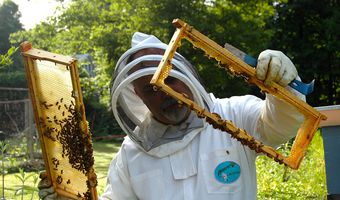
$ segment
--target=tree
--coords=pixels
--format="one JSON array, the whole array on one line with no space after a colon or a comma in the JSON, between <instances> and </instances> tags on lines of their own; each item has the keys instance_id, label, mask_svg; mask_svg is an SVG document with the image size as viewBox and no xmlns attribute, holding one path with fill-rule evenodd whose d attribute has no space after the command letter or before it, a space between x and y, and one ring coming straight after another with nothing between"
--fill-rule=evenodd
<instances>
[{"instance_id":1,"label":"tree","mask_svg":"<svg viewBox=\"0 0 340 200\"><path fill-rule=\"evenodd\" d=\"M201 29L204 34L205 34L222 46L227 42L255 57L263 50L267 47L273 32L265 26L267 23L275 13L274 7L271 5L271 1L245 1L221 0L219 1L212 1L208 9L207 21ZM232 77L227 77L224 71L213 69L210 67L201 67L202 71L202 74L207 74L210 76L203 76L208 87L214 93L221 97L228 97L234 95L242 95L250 93L259 96L261 96L258 89L254 87L249 87L243 80ZM196 24L202 23L202 17L198 16ZM203 61L199 61L207 66L212 66Z\"/></svg>"},{"instance_id":2,"label":"tree","mask_svg":"<svg viewBox=\"0 0 340 200\"><path fill-rule=\"evenodd\" d=\"M179 18L193 26L198 30L212 39L223 47L225 42L229 42L255 56L261 50L268 44L272 32L264 29L266 23L274 14L274 7L270 5L270 1L247 1L243 2L226 0L216 1L211 1L210 5L207 1L197 1L187 0L175 1L167 0L163 1L155 0L140 0L136 5L136 12L139 17L139 23L144 24L139 31L143 31L147 33L154 34L167 44L175 30L171 22L174 18ZM219 97L228 97L234 95L241 95L250 92L248 85L242 80L229 76L224 70L218 69L216 61L206 59L202 51L195 50L187 43L183 43L178 50L196 66L208 91L214 93Z\"/></svg>"},{"instance_id":3,"label":"tree","mask_svg":"<svg viewBox=\"0 0 340 200\"><path fill-rule=\"evenodd\" d=\"M339 38L340 29L339 25L340 21L340 6L338 1L328 0L298 0L290 0L286 3L277 4L277 14L273 22L273 29L276 31L272 41L271 48L280 49L286 53L293 61L297 67L303 80L306 82L316 79L315 91L307 98L311 105L316 106L338 104L340 101L340 70L339 66L340 62L340 43Z\"/></svg>"},{"instance_id":4,"label":"tree","mask_svg":"<svg viewBox=\"0 0 340 200\"><path fill-rule=\"evenodd\" d=\"M255 55L267 42L270 37L270 31L263 31L266 20L274 14L274 8L266 2L251 1L255 9L243 2L224 0L209 5L203 1L182 0L178 1L164 0L165 1L153 0L73 0L67 9L63 10L61 16L56 16L28 31L22 31L11 35L12 44L18 44L24 40L30 40L35 47L58 53L71 55L88 53L93 56L96 66L96 78L82 77L81 81L86 105L86 112L91 115L99 110L102 106L109 107L110 96L109 91L111 76L115 65L119 58L131 45L131 36L137 31L155 35L167 44L176 29L171 23L174 18L180 18L185 21L223 46L226 41L235 41L235 45ZM186 43L178 50L196 66L209 92L214 92L219 97L244 94L250 90L243 81L236 81L223 70L217 68L216 62L207 59L202 52L195 50Z\"/></svg>"},{"instance_id":5,"label":"tree","mask_svg":"<svg viewBox=\"0 0 340 200\"><path fill-rule=\"evenodd\" d=\"M10 34L22 29L22 25L19 20L19 19L21 15L16 4L10 0L5 0L1 6L0 7L0 54L5 54L11 46L9 40L9 38Z\"/></svg>"},{"instance_id":6,"label":"tree","mask_svg":"<svg viewBox=\"0 0 340 200\"><path fill-rule=\"evenodd\" d=\"M0 4L0 66L0 86L9 87L25 87L26 83L22 65L22 60L18 51L17 52L17 47L11 45L9 41L10 34L23 29L19 19L21 15L16 4L9 0L5 0L1 6Z\"/></svg>"}]
</instances>

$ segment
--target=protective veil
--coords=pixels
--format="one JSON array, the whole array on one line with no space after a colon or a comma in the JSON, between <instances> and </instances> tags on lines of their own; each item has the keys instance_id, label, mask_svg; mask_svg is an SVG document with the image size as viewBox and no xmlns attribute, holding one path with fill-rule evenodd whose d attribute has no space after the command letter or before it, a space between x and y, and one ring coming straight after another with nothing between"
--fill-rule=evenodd
<instances>
[{"instance_id":1,"label":"protective veil","mask_svg":"<svg viewBox=\"0 0 340 200\"><path fill-rule=\"evenodd\" d=\"M150 154L156 154L157 157L165 156L185 146L199 132L198 129L203 128L204 124L202 120L197 118L195 114L191 113L184 123L179 126L168 126L160 123L153 119L149 110L135 92L133 88L132 82L141 77L149 75L153 75L158 66L144 66L143 69L135 70L130 70L134 67L144 62L156 61L157 63L162 59L162 55L150 54L139 57L131 61L130 57L140 50L147 49L158 49L165 50L167 46L154 36L136 32L132 38L132 48L123 54L118 61L115 70L111 87L111 104L115 118L121 127L137 145ZM180 54L176 53L172 62L173 69L171 71L169 76L179 79L188 87L193 95L194 101L206 109L210 110L212 104L211 99L201 84L197 73L192 65ZM167 143L172 143L172 145L164 146ZM185 129L185 132L180 131Z\"/></svg>"},{"instance_id":2,"label":"protective veil","mask_svg":"<svg viewBox=\"0 0 340 200\"><path fill-rule=\"evenodd\" d=\"M130 70L136 65L145 61L160 61L162 56L149 54L135 59L131 61L130 57L140 50L150 48L165 49L166 45L159 41L156 37L140 33L135 33L132 40L132 48L122 55L117 64L111 86L112 108L116 119L121 127L129 136L125 138L119 151L111 163L108 174L107 185L100 199L105 200L135 200L139 199L156 200L169 200L196 199L213 200L238 199L256 200L256 168L255 161L258 154L231 137L226 133L214 128L196 117L195 113L191 113L186 120L176 126L165 125L155 120L148 109L134 91L132 82L140 77L152 75L155 71L157 66L147 66L137 70ZM191 90L194 101L211 112L217 113L224 119L230 120L237 126L252 134L257 139L267 145L276 147L294 136L303 119L302 115L292 106L269 94L266 95L266 100L262 100L254 96L248 95L220 99L206 93L199 81L196 73L192 66L181 55L176 54L172 64L174 68L169 75L180 80ZM276 70L280 76L286 73L290 76L295 72L288 69L296 69L291 62L264 63L263 69L270 65L279 63L280 70ZM267 61L276 56L278 61L286 59L283 54L271 51L267 51L259 57ZM263 70L264 79L282 82L275 73L268 73L275 75L268 79L267 70ZM303 100L304 96L287 87L292 93ZM45 191L45 195L52 195L50 191ZM282 83L287 83L292 80L287 80Z\"/></svg>"},{"instance_id":3,"label":"protective veil","mask_svg":"<svg viewBox=\"0 0 340 200\"><path fill-rule=\"evenodd\" d=\"M128 62L130 56L141 49L150 48L166 49L166 45L153 36L137 33L133 37L132 48L125 53L118 62L114 76L115 78L112 84L112 106L116 119L129 136L124 141L116 157L109 166L108 182L101 199L119 200L124 199L172 200L193 199L215 200L236 199L256 199L256 167L255 162L257 153L234 139L224 132L214 128L196 117L194 113L188 117L186 121L177 126L167 126L156 121L151 116L148 109L134 92L131 82L141 76L153 74L157 67L151 66L135 71L127 72L139 62L150 60L157 61L161 60L161 55L147 55ZM221 99L215 98L213 94L207 94L199 82L195 72L189 63L177 53L172 63L175 68L170 75L183 81L190 89L196 102L210 111L218 114L224 119L230 120L237 126L252 134L255 138L267 145L276 147L294 136L303 119L300 113L292 106L269 94L266 95L266 100L262 100L254 96L248 95ZM292 92L303 99L303 95Z\"/></svg>"}]
</instances>

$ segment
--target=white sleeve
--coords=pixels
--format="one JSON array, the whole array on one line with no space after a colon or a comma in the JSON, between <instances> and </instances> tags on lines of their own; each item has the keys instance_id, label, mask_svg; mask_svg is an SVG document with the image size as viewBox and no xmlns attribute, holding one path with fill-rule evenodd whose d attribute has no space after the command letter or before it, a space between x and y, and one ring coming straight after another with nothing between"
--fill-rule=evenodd
<instances>
[{"instance_id":1,"label":"white sleeve","mask_svg":"<svg viewBox=\"0 0 340 200\"><path fill-rule=\"evenodd\" d=\"M117 153L116 157L111 163L109 168L107 184L103 194L102 195L99 199L102 200L137 200L137 198L133 191L132 187L131 186L127 168L126 163L126 156L125 156L123 148L122 147L118 153Z\"/></svg>"},{"instance_id":2,"label":"white sleeve","mask_svg":"<svg viewBox=\"0 0 340 200\"><path fill-rule=\"evenodd\" d=\"M270 94L266 94L266 100L261 112L261 115L257 124L257 132L259 139L267 145L275 147L287 141L296 135L297 131L301 125L304 120L304 116L293 106L277 98ZM287 88L292 94L305 101L305 96L294 90L288 86Z\"/></svg>"}]
</instances>

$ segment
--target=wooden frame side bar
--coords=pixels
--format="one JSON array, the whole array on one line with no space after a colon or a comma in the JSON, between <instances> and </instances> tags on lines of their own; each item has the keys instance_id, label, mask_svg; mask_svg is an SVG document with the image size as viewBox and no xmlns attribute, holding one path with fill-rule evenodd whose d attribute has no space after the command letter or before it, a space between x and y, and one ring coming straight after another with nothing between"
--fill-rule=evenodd
<instances>
[{"instance_id":1,"label":"wooden frame side bar","mask_svg":"<svg viewBox=\"0 0 340 200\"><path fill-rule=\"evenodd\" d=\"M197 113L198 117L206 118L207 122L211 124L215 127L225 131L229 133L243 144L248 146L255 151L264 153L279 163L283 163L293 169L298 169L306 150L319 126L320 121L328 118L300 99L296 97L283 87L275 83L271 87L265 86L263 82L255 77L255 69L247 64L227 50L196 30L191 26L176 18L173 22L174 26L177 28L161 61L150 83L184 103ZM171 69L171 61L182 39L186 39L195 47L202 49L208 56L216 59L222 66L226 68L234 74L244 77L248 83L257 85L263 91L271 94L295 107L304 115L305 119L303 123L299 129L289 157L285 157L271 147L263 145L261 142L257 141L250 135L243 130L236 127L232 122L221 119L219 115L210 112L202 108L192 101L188 99L183 95L173 90L164 83L165 78L167 77Z\"/></svg>"}]
</instances>

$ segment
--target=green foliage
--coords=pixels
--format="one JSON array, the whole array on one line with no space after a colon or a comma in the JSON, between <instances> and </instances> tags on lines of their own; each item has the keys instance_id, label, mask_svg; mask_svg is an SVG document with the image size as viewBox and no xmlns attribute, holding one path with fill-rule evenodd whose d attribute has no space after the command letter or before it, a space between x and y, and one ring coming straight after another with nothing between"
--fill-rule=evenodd
<instances>
[{"instance_id":1,"label":"green foliage","mask_svg":"<svg viewBox=\"0 0 340 200\"><path fill-rule=\"evenodd\" d=\"M110 96L109 92L111 76L117 61L123 52L130 48L130 42L132 34L137 31L155 35L167 44L175 30L171 23L174 18L180 18L187 22L222 46L226 41L255 57L263 50L269 47L281 50L292 58L298 67L303 80L317 79L316 90L309 98L312 105L337 103L339 96L339 54L338 27L339 14L338 3L331 1L266 1L253 0L249 1L222 0L218 1L164 0L140 0L136 1L128 0L73 0L68 7L60 8L61 15L52 17L28 31L20 31L10 35L11 44L18 46L23 40L28 40L37 48L66 55L91 54L96 66L96 77L82 76L80 81L86 104L86 110L90 119L96 118L95 113L105 112L104 117L110 117L109 104ZM228 97L234 95L241 95L249 93L259 95L258 90L250 87L242 80L228 75L225 71L217 68L217 63L206 58L203 52L193 49L187 42L183 42L178 51L196 66L208 91L214 93L218 97ZM106 118L102 120L110 125L92 130L94 134L106 132L111 133L116 125ZM14 83L16 75L12 74L3 82Z\"/></svg>"},{"instance_id":2,"label":"green foliage","mask_svg":"<svg viewBox=\"0 0 340 200\"><path fill-rule=\"evenodd\" d=\"M0 6L0 54L4 54L10 48L9 37L10 34L19 30L22 30L22 26L19 20L20 16L20 11L19 13L18 7L13 1L9 0L5 0Z\"/></svg>"},{"instance_id":3,"label":"green foliage","mask_svg":"<svg viewBox=\"0 0 340 200\"><path fill-rule=\"evenodd\" d=\"M272 42L272 48L281 50L291 58L297 67L303 80L308 81L316 78L315 91L309 97L309 102L314 106L338 104L340 100L340 71L340 46L339 35L340 29L339 25L340 19L340 5L339 1L319 0L306 1L308 0L296 1L290 0L286 3L281 3L276 5L277 13L274 19L272 29L276 30Z\"/></svg>"},{"instance_id":4,"label":"green foliage","mask_svg":"<svg viewBox=\"0 0 340 200\"><path fill-rule=\"evenodd\" d=\"M258 199L322 199L326 199L327 192L326 189L326 182L323 144L321 135L319 131L314 137L312 142L300 167L297 171L291 170L290 168L280 165L268 158L263 156L257 158L257 169L258 191ZM290 152L289 148L282 148L281 150L284 154L288 155Z\"/></svg>"},{"instance_id":5,"label":"green foliage","mask_svg":"<svg viewBox=\"0 0 340 200\"><path fill-rule=\"evenodd\" d=\"M21 194L21 200L25 199L24 198L25 189L27 189L27 185L26 187L25 184L30 177L34 176L34 174L26 174L26 173L21 167L19 170L19 174L15 174L15 177L20 180L21 184L21 185L16 191L16 195ZM37 179L35 177L35 183Z\"/></svg>"},{"instance_id":6,"label":"green foliage","mask_svg":"<svg viewBox=\"0 0 340 200\"><path fill-rule=\"evenodd\" d=\"M0 141L0 150L2 154L2 158L3 156L3 155L5 152L8 146L8 144L4 141Z\"/></svg>"},{"instance_id":7,"label":"green foliage","mask_svg":"<svg viewBox=\"0 0 340 200\"><path fill-rule=\"evenodd\" d=\"M81 80L86 106L86 111L90 122L103 112L103 117L113 117L109 110L109 87L111 76L116 62L122 53L129 49L132 34L137 31L155 35L167 44L175 29L170 22L175 18L180 18L193 25L200 30L222 45L225 41L236 40L246 48L257 47L256 53L265 42L270 32L266 33L259 31L244 31L250 26L255 30L262 30L266 19L273 14L273 7L265 2L255 2L257 18L247 17L247 13L253 13L254 9L246 4L235 3L228 1L223 1L219 4L209 6L202 1L195 1L187 0L175 1L141 0L137 1L125 0L116 1L110 0L74 0L67 9L63 10L61 15L50 18L48 22L41 23L33 29L28 31L21 31L11 35L12 44L18 44L24 40L30 40L36 48L40 48L57 53L72 55L89 53L93 56L96 67L96 78L83 76ZM209 92L214 92L217 96L224 97L244 94L250 91L243 80L237 80L227 75L225 71L218 69L216 63L209 60L188 45L184 45L178 50L195 65L196 65ZM110 133L119 131L112 128L116 126L110 118L102 118L101 122L96 122L92 130L94 134ZM222 23L233 28L221 29L226 27ZM103 127L96 129L98 123ZM248 38L241 41L240 38ZM232 18L224 17L227 15Z\"/></svg>"},{"instance_id":8,"label":"green foliage","mask_svg":"<svg viewBox=\"0 0 340 200\"><path fill-rule=\"evenodd\" d=\"M13 62L11 58L11 57L17 50L18 49L12 46L13 47L9 48L7 52L3 55L0 54L0 71L4 70L5 69L9 66L13 64Z\"/></svg>"},{"instance_id":9,"label":"green foliage","mask_svg":"<svg viewBox=\"0 0 340 200\"><path fill-rule=\"evenodd\" d=\"M22 71L16 71L14 72L0 73L0 86L3 87L14 87L25 88L27 87L27 83L25 73Z\"/></svg>"},{"instance_id":10,"label":"green foliage","mask_svg":"<svg viewBox=\"0 0 340 200\"><path fill-rule=\"evenodd\" d=\"M118 125L113 119L114 119L113 112L106 107L106 106L102 104L97 101L87 101L86 103L85 101L87 120L88 120L90 129L93 134L94 132L94 136L104 136L110 134L110 135L115 134L119 135L122 134L122 131Z\"/></svg>"},{"instance_id":11,"label":"green foliage","mask_svg":"<svg viewBox=\"0 0 340 200\"><path fill-rule=\"evenodd\" d=\"M17 56L16 54L18 49L19 48L17 48L13 46L12 47L8 49L7 53L3 55L0 54L0 87L26 87L26 78L23 69L24 68L18 69L12 65L15 63L13 61L13 56L15 60Z\"/></svg>"},{"instance_id":12,"label":"green foliage","mask_svg":"<svg viewBox=\"0 0 340 200\"><path fill-rule=\"evenodd\" d=\"M35 199L34 198L35 191L36 192L38 192L37 184L40 179L39 180L39 176L37 173L33 175L33 187L27 188L25 189L31 191L32 191L31 196L31 200Z\"/></svg>"},{"instance_id":13,"label":"green foliage","mask_svg":"<svg viewBox=\"0 0 340 200\"><path fill-rule=\"evenodd\" d=\"M0 189L0 193L4 192L6 199L21 199L22 195L24 200L38 199L38 190L37 185L40 180L39 177L39 172L37 171L35 172L19 171L13 174L6 174L6 181L5 179L6 186L4 191L1 187ZM111 141L99 142L93 142L94 152L95 164L94 168L97 176L98 184L97 188L98 194L102 194L106 184L107 178L107 173L110 163L115 156L118 151L120 147L120 143L115 143ZM14 158L17 153L13 154L9 153ZM26 152L23 149L21 153ZM24 184L23 185L22 180L25 180ZM19 168L19 165L15 166Z\"/></svg>"},{"instance_id":14,"label":"green foliage","mask_svg":"<svg viewBox=\"0 0 340 200\"><path fill-rule=\"evenodd\" d=\"M18 9L18 7L13 1L9 0L5 0L0 6L0 54L4 55L0 57L0 74L10 72L22 69L22 61L19 53L17 50L17 45L11 45L9 40L10 34L18 31L23 30L22 26L19 20L21 15ZM6 68L5 72L2 69Z\"/></svg>"},{"instance_id":15,"label":"green foliage","mask_svg":"<svg viewBox=\"0 0 340 200\"><path fill-rule=\"evenodd\" d=\"M296 171L291 170L281 165L266 157L262 156L257 159L257 169L258 191L257 199L262 200L272 199L270 200L292 199L296 200L315 199L326 199L327 192L326 190L325 167L323 151L323 146L321 134L317 133L314 137L306 155L299 169ZM117 143L98 141L93 143L95 163L95 168L98 179L98 194L102 194L105 187L109 164L120 147ZM37 200L36 183L35 178L37 177L37 173L19 172L13 175L10 174L6 175L6 194L8 199L15 198L14 194L17 189L19 189L18 195L21 195L22 178L17 178L17 176L24 176L20 173L25 173L26 180L24 185L24 199L28 200L32 198L32 194ZM288 149L282 148L283 153L288 153Z\"/></svg>"},{"instance_id":16,"label":"green foliage","mask_svg":"<svg viewBox=\"0 0 340 200\"><path fill-rule=\"evenodd\" d=\"M130 47L130 40L133 33L137 31L155 35L167 44L175 29L170 22L175 18L180 18L192 25L201 32L223 46L226 41L255 57L263 50L269 47L281 50L294 60L303 79L308 80L316 78L318 83L315 91L310 98L310 102L314 105L338 103L340 88L339 73L339 5L337 1L294 1L222 0L216 1L166 0L162 1L156 0L73 0L68 8L60 8L62 15L49 18L47 22L42 22L33 29L26 31L22 30L19 20L20 15L14 2L6 0L0 7L0 55L2 53L0 69L0 86L7 87L26 87L25 77L23 67L12 53L8 39L9 38L14 49L23 41L29 40L35 47L61 54L72 55L89 53L94 58L96 77L90 77L85 73L80 62L81 81L87 117L92 131L95 135L120 134L121 131L115 123L109 107L110 96L109 91L111 75L119 56ZM325 199L326 194L322 142L319 134L314 139L305 159L297 172L288 169L264 157L260 157L257 161L257 165L259 189L258 199ZM196 66L208 91L214 93L219 97L225 97L253 92L243 81L227 75L225 71L217 68L215 62L206 58L202 52L193 49L188 43L184 42L179 51ZM21 172L14 177L22 183L18 191L23 195L29 188L25 183L33 179L24 172ZM107 157L108 153L113 153L109 148L105 150L101 149L96 158L96 163L107 163L112 159ZM98 168L101 174L97 177L106 177L106 169L103 165ZM11 175L6 175L11 178L8 184L15 182ZM17 155L20 148L16 148L12 153ZM104 184L105 178L99 180Z\"/></svg>"},{"instance_id":17,"label":"green foliage","mask_svg":"<svg viewBox=\"0 0 340 200\"><path fill-rule=\"evenodd\" d=\"M6 177L6 186L4 191L3 191L1 187L0 191L5 193L5 198L3 199L13 199L18 200L23 198L25 200L39 199L37 190L38 192L37 184L40 179L39 178L37 173L35 172L25 172L26 177L30 176L29 177L25 182L25 184L22 188L22 185L21 180L16 176L20 176L19 172L15 173L17 174L8 174Z\"/></svg>"},{"instance_id":18,"label":"green foliage","mask_svg":"<svg viewBox=\"0 0 340 200\"><path fill-rule=\"evenodd\" d=\"M270 40L273 31L265 29L266 22L274 15L274 8L271 6L269 1L230 1L224 0L222 1L212 1L213 3L209 6L207 6L207 19L205 23L202 16L198 16L194 24L192 24L202 32L222 46L227 42L256 57L258 53L264 49ZM203 60L203 56L197 56L196 62L202 75L202 78L209 91L220 97L229 97L234 95L255 94L247 84L241 79L236 79L233 77L227 76L225 72L216 68L217 64L212 64ZM188 56L194 58L196 54Z\"/></svg>"},{"instance_id":19,"label":"green foliage","mask_svg":"<svg viewBox=\"0 0 340 200\"><path fill-rule=\"evenodd\" d=\"M38 179L37 169L35 169L35 172L28 172L27 166L27 162L25 162L25 157L22 155L25 155L27 151L25 142L22 141L24 137L13 137L0 142L0 151L3 152L2 157L2 182L0 190L1 195L0 199L37 199L36 192L38 191L37 186ZM29 166L35 165L32 161Z\"/></svg>"},{"instance_id":20,"label":"green foliage","mask_svg":"<svg viewBox=\"0 0 340 200\"><path fill-rule=\"evenodd\" d=\"M5 184L4 179L6 171L5 168L4 164L5 158L4 154L8 146L8 144L4 141L0 141L0 145L1 157L1 166L2 182L2 199L4 199L4 192Z\"/></svg>"}]
</instances>

